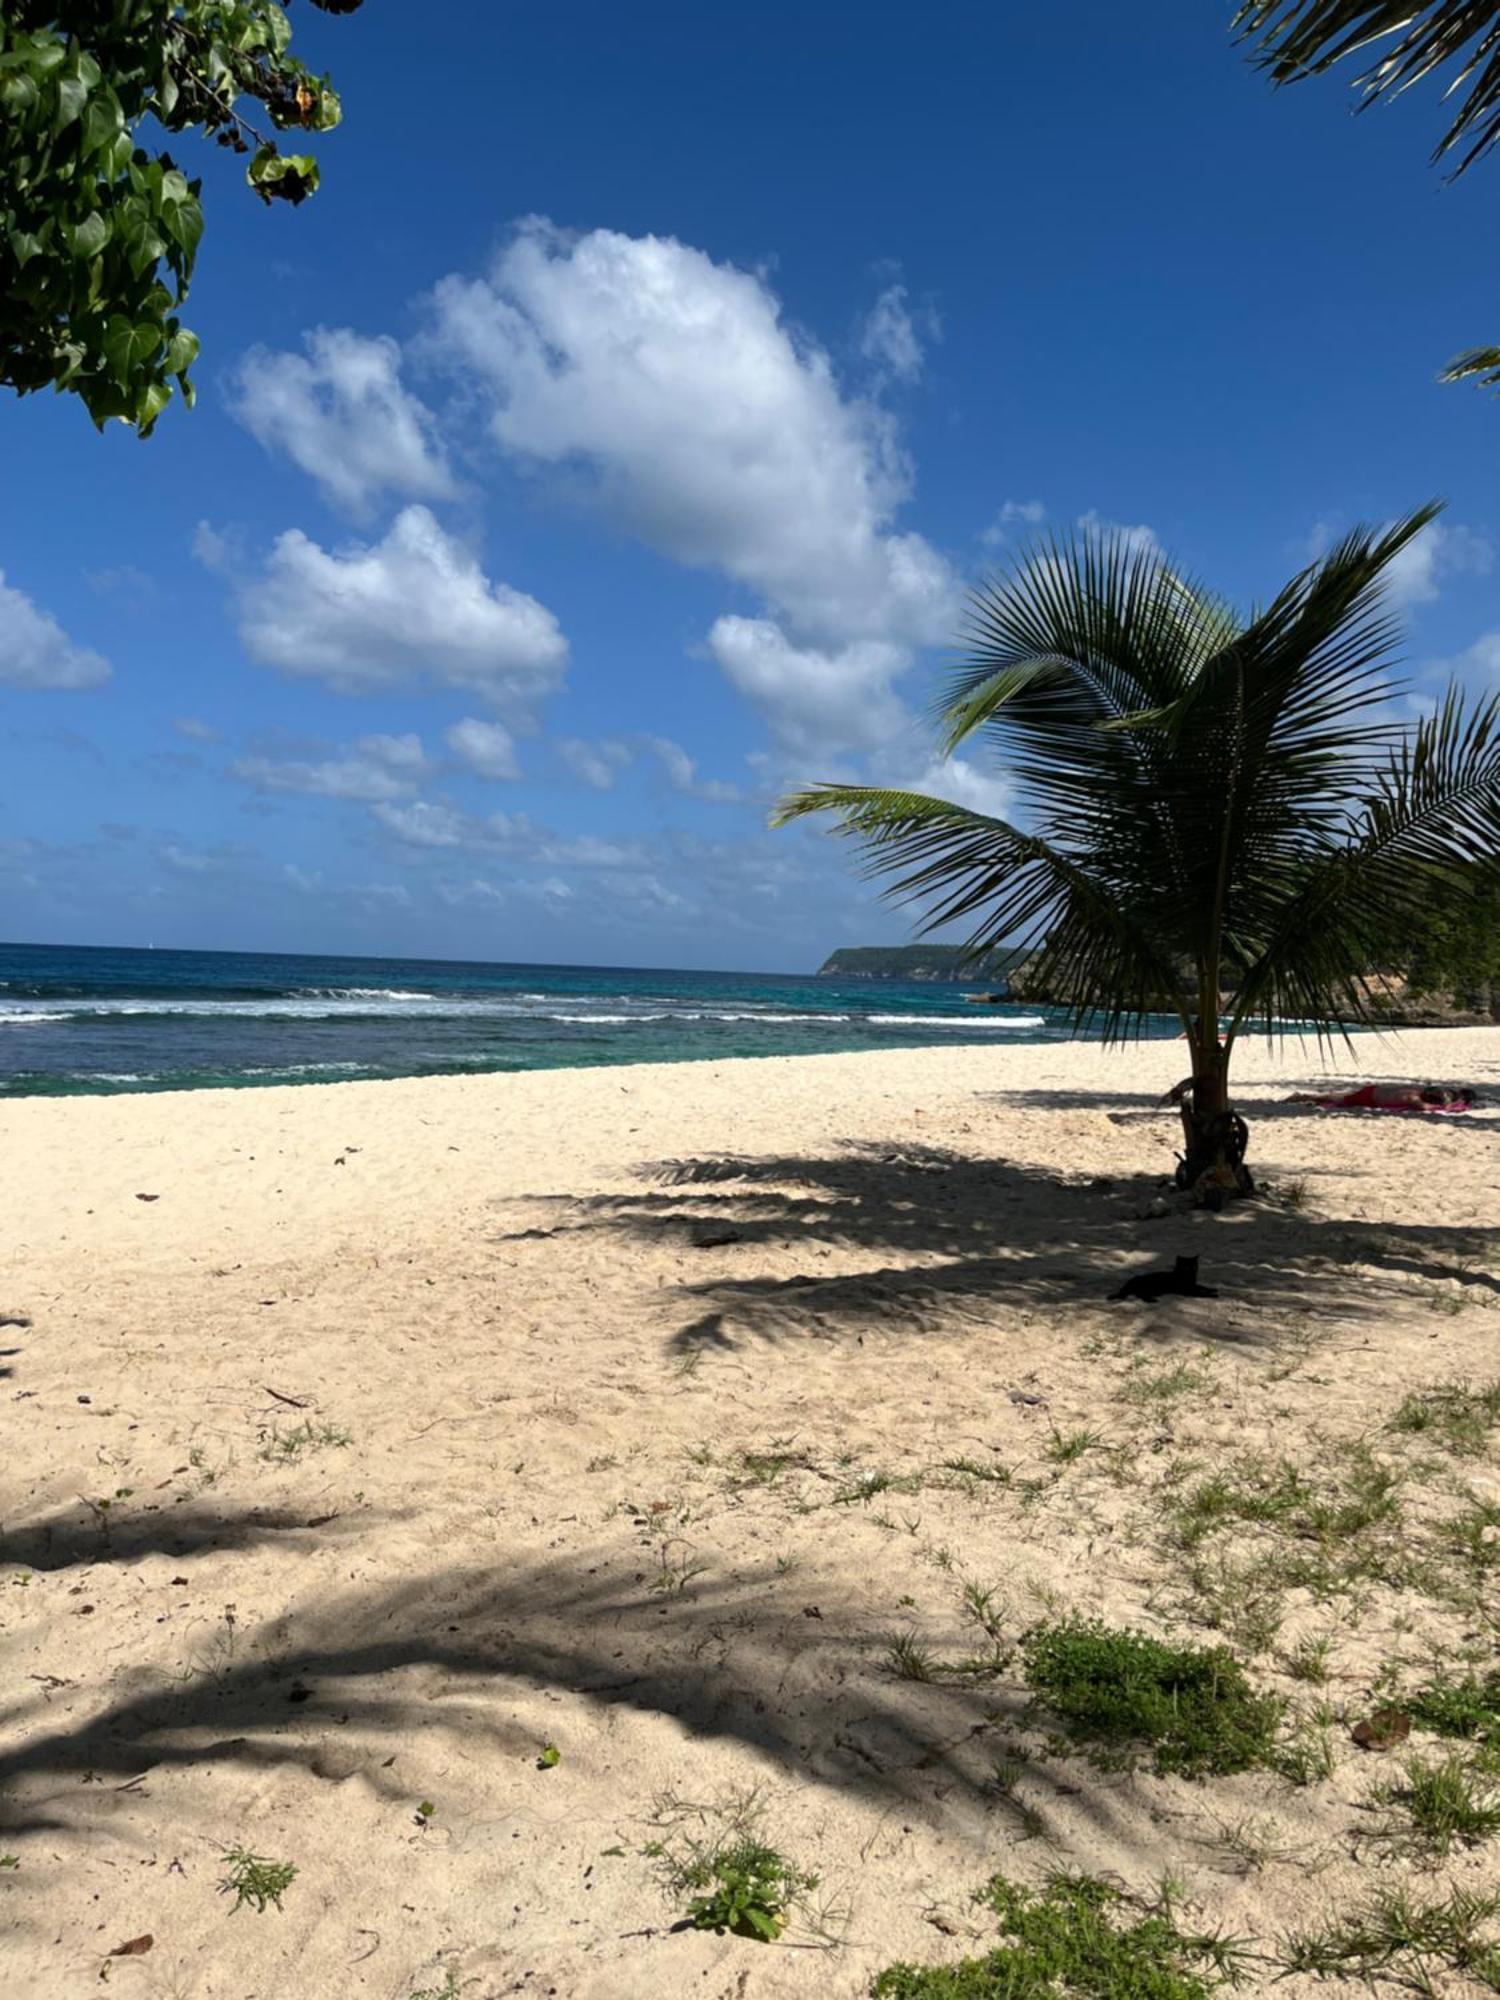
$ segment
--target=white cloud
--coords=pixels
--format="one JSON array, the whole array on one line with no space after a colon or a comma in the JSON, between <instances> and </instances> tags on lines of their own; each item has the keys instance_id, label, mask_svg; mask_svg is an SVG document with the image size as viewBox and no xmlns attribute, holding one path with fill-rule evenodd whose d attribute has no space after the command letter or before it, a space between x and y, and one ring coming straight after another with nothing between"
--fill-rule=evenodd
<instances>
[{"instance_id":1,"label":"white cloud","mask_svg":"<svg viewBox=\"0 0 1500 2000\"><path fill-rule=\"evenodd\" d=\"M582 783L598 790L612 789L620 772L630 764L633 756L628 745L614 738L592 741L576 738L562 738L556 745L559 754L573 775Z\"/></svg>"},{"instance_id":2,"label":"white cloud","mask_svg":"<svg viewBox=\"0 0 1500 2000\"><path fill-rule=\"evenodd\" d=\"M382 491L426 500L450 497L456 489L429 410L400 381L401 351L389 337L365 338L347 329L317 328L305 335L306 356L255 347L243 358L230 381L230 411L268 451L281 452L317 481L330 500L362 516Z\"/></svg>"},{"instance_id":3,"label":"white cloud","mask_svg":"<svg viewBox=\"0 0 1500 2000\"><path fill-rule=\"evenodd\" d=\"M1040 500L1007 501L1002 505L994 519L981 533L979 538L984 547L997 548L1009 542L1017 531L1036 528L1046 517L1046 507Z\"/></svg>"},{"instance_id":4,"label":"white cloud","mask_svg":"<svg viewBox=\"0 0 1500 2000\"><path fill-rule=\"evenodd\" d=\"M464 817L450 808L421 801L409 804L377 803L374 807L375 818L403 844L416 847L433 848L457 847L466 844L466 823Z\"/></svg>"},{"instance_id":5,"label":"white cloud","mask_svg":"<svg viewBox=\"0 0 1500 2000\"><path fill-rule=\"evenodd\" d=\"M891 684L910 662L910 653L898 645L868 638L830 649L794 645L776 621L731 615L718 618L709 634L709 650L730 680L765 713L780 744L794 756L827 756L841 749L877 751L908 731L911 720Z\"/></svg>"},{"instance_id":6,"label":"white cloud","mask_svg":"<svg viewBox=\"0 0 1500 2000\"><path fill-rule=\"evenodd\" d=\"M860 350L863 356L895 379L908 382L916 380L921 374L924 358L922 334L934 337L937 327L931 311L920 314L921 326L909 308L906 286L896 282L882 292L864 321L860 338Z\"/></svg>"},{"instance_id":7,"label":"white cloud","mask_svg":"<svg viewBox=\"0 0 1500 2000\"><path fill-rule=\"evenodd\" d=\"M1387 594L1396 605L1406 608L1437 599L1444 581L1457 574L1490 574L1494 560L1493 544L1486 537L1462 525L1435 521L1402 548L1386 570Z\"/></svg>"},{"instance_id":8,"label":"white cloud","mask_svg":"<svg viewBox=\"0 0 1500 2000\"><path fill-rule=\"evenodd\" d=\"M763 277L719 263L679 241L599 230L575 238L533 221L498 255L484 280L447 279L435 294L439 346L488 400L490 428L501 448L524 464L567 468L607 515L648 545L688 565L714 568L759 594L787 652L806 651L818 659L825 749L869 738L870 647L890 649L884 701L888 714L900 708L887 687L917 646L946 640L955 620L959 586L946 560L919 535L894 529L894 515L909 493L912 475L887 412L842 392L826 352L787 327ZM739 679L783 735L802 735L801 717L782 714L783 676L767 673Z\"/></svg>"},{"instance_id":9,"label":"white cloud","mask_svg":"<svg viewBox=\"0 0 1500 2000\"><path fill-rule=\"evenodd\" d=\"M942 799L976 812L995 817L1005 817L1010 803L1010 788L1001 774L984 770L964 758L943 759L935 758L914 778L905 776L889 781L894 789L906 790Z\"/></svg>"},{"instance_id":10,"label":"white cloud","mask_svg":"<svg viewBox=\"0 0 1500 2000\"><path fill-rule=\"evenodd\" d=\"M410 734L401 736L373 735L360 738L346 753L323 761L275 760L258 755L237 759L230 767L230 774L261 792L298 794L365 803L390 801L410 796L429 767L419 737Z\"/></svg>"},{"instance_id":11,"label":"white cloud","mask_svg":"<svg viewBox=\"0 0 1500 2000\"><path fill-rule=\"evenodd\" d=\"M109 678L113 669L102 655L71 641L53 616L42 610L22 591L7 585L0 570L0 683L32 689L76 690L99 685Z\"/></svg>"},{"instance_id":12,"label":"white cloud","mask_svg":"<svg viewBox=\"0 0 1500 2000\"><path fill-rule=\"evenodd\" d=\"M446 731L445 740L456 758L477 775L494 780L511 780L521 776L512 736L502 725L465 717Z\"/></svg>"},{"instance_id":13,"label":"white cloud","mask_svg":"<svg viewBox=\"0 0 1500 2000\"><path fill-rule=\"evenodd\" d=\"M1087 538L1118 538L1132 554L1161 555L1162 546L1155 530L1146 524L1126 525L1105 518L1096 510L1091 509L1078 518L1078 527Z\"/></svg>"},{"instance_id":14,"label":"white cloud","mask_svg":"<svg viewBox=\"0 0 1500 2000\"><path fill-rule=\"evenodd\" d=\"M720 781L701 778L698 774L695 760L678 744L670 739L648 735L641 739L646 748L653 752L659 761L666 780L674 791L712 803L738 803L742 795L737 787Z\"/></svg>"},{"instance_id":15,"label":"white cloud","mask_svg":"<svg viewBox=\"0 0 1500 2000\"><path fill-rule=\"evenodd\" d=\"M500 711L525 723L534 704L559 686L568 649L554 615L532 597L487 577L472 554L444 531L426 507L410 506L400 513L382 542L327 551L297 529L278 537L262 574L238 584L240 636L251 656L292 676L320 679L341 693L363 694L424 680L478 693Z\"/></svg>"},{"instance_id":16,"label":"white cloud","mask_svg":"<svg viewBox=\"0 0 1500 2000\"><path fill-rule=\"evenodd\" d=\"M173 720L172 726L178 734L190 740L207 743L218 740L219 732L214 726L199 718L193 717L178 717Z\"/></svg>"}]
</instances>

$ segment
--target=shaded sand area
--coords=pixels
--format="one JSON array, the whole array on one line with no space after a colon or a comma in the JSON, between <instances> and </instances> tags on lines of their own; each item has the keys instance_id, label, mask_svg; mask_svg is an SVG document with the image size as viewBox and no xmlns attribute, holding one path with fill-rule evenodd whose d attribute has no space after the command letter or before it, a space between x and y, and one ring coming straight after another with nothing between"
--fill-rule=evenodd
<instances>
[{"instance_id":1,"label":"shaded sand area","mask_svg":"<svg viewBox=\"0 0 1500 2000\"><path fill-rule=\"evenodd\" d=\"M970 1892L998 1869L1021 1883L1077 1868L1148 1896L1170 1870L1189 1919L1273 1945L1386 1885L1500 1890L1500 1837L1435 1850L1406 1807L1372 1798L1399 1778L1402 1753L1361 1750L1349 1728L1403 1687L1496 1658L1500 1597L1500 1421L1433 1390L1500 1377L1500 1117L1330 1116L1278 1101L1324 1071L1312 1046L1246 1053L1238 1069L1266 1199L1219 1217L1182 1212L1162 1190L1178 1128L1154 1103L1181 1070L1179 1047L995 1047L115 1099L13 1102L1 1108L0 1659L0 1988L10 2000L111 1993L255 2000L426 1994L756 2000L865 1994L880 1967L987 1951L998 1934ZM1257 1685L1286 1699L1280 1767L1202 1779L1099 1766L1030 1700L1013 1645L1029 1627L1075 1613L1234 1650ZM819 1878L778 1945L672 1928L686 1900L663 1889L674 1858L750 1812L766 1839ZM1500 1103L1500 1030L1361 1042L1363 1074L1471 1081ZM1192 1252L1220 1298L1108 1304L1123 1275ZM281 1910L232 1909L226 1848L296 1864ZM1266 1962L1247 1990L1337 1991ZM1436 1992L1491 1991L1433 1961Z\"/></svg>"}]
</instances>

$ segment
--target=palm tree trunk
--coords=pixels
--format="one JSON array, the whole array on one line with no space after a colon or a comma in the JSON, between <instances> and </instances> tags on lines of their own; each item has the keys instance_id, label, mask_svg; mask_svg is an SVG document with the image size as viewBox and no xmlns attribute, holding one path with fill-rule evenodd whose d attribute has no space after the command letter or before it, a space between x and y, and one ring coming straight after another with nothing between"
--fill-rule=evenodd
<instances>
[{"instance_id":1,"label":"palm tree trunk","mask_svg":"<svg viewBox=\"0 0 1500 2000\"><path fill-rule=\"evenodd\" d=\"M1248 1137L1246 1123L1233 1108L1228 1089L1229 1048L1218 1041L1216 1020L1195 1023L1191 1043L1193 1059L1193 1087L1180 1100L1185 1142L1176 1175L1178 1185L1192 1190L1206 1206L1218 1208L1227 1199L1255 1193L1254 1179L1244 1163Z\"/></svg>"}]
</instances>

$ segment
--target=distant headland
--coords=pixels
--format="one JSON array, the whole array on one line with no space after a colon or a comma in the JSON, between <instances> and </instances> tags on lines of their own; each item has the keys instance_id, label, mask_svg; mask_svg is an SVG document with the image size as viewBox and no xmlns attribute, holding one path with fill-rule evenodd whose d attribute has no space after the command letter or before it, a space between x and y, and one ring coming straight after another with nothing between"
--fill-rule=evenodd
<instances>
[{"instance_id":1,"label":"distant headland","mask_svg":"<svg viewBox=\"0 0 1500 2000\"><path fill-rule=\"evenodd\" d=\"M977 984L1004 985L1010 972L1028 953L1015 949L997 949L976 958L968 955L962 946L912 945L895 947L848 947L835 950L819 969L817 977L853 979L884 979L924 982L972 982Z\"/></svg>"}]
</instances>

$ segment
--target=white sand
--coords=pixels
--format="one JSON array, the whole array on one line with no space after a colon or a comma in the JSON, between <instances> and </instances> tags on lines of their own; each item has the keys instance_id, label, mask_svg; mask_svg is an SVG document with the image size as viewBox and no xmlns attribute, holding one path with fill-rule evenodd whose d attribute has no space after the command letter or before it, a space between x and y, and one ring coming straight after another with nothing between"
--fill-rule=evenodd
<instances>
[{"instance_id":1,"label":"white sand","mask_svg":"<svg viewBox=\"0 0 1500 2000\"><path fill-rule=\"evenodd\" d=\"M1291 1590L1279 1633L1242 1654L1265 1687L1335 1710L1333 1777L1297 1790L1267 1772L1195 1783L1050 1756L1014 1671L921 1684L892 1674L887 1642L908 1631L950 1662L988 1645L960 1601L965 1580L995 1587L1003 1639L1061 1609L1216 1642L1163 1525L1163 1497L1253 1447L1320 1470L1357 1436L1403 1470L1410 1533L1500 1489L1500 1456L1435 1460L1382 1427L1408 1389L1500 1374L1496 1117L1320 1116L1273 1102L1324 1068L1310 1045L1239 1060L1257 1173L1305 1201L1152 1216L1177 1129L1153 1104L1183 1067L1176 1045L1003 1047L990 1040L941 1050L0 1106L0 1393L7 1416L0 1484L0 1854L0 1992L14 2000L94 1993L286 2000L440 1990L449 1966L466 1993L599 2000L859 1995L893 1958L950 1959L995 1942L968 1892L989 1874L1085 1868L1144 1892L1170 1867L1204 1920L1265 1940L1385 1881L1500 1887L1496 1842L1435 1864L1370 1842L1376 1764L1348 1740L1378 1666L1495 1645L1499 1568L1489 1611L1376 1581L1326 1603ZM756 1786L767 1836L823 1880L780 1946L684 1931L644 1845ZM1465 1079L1500 1097L1500 1029L1361 1042L1367 1074ZM221 1850L238 1843L299 1867L281 1913L230 1912ZM1194 1249L1220 1301L1105 1304L1121 1274ZM1274 1824L1279 1857L1246 1872L1220 1838L1249 1815ZM1333 1648L1327 1688L1289 1678L1288 1649L1325 1634ZM1202 1381L1175 1399L1131 1399L1145 1374L1189 1362ZM993 1773L1008 1758L1045 1834L1029 1841ZM306 1422L349 1436L276 1462L276 1441ZM1052 1431L1099 1435L1071 1464L1047 1458ZM1011 1485L941 1470L952 1458L1011 1471ZM103 1956L149 1932L149 1952Z\"/></svg>"}]
</instances>

